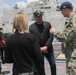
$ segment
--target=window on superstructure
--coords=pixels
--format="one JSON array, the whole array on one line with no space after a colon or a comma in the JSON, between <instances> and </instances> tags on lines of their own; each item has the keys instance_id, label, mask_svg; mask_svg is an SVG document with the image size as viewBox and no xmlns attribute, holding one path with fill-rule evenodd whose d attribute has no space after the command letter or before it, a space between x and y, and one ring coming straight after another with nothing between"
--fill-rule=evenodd
<instances>
[{"instance_id":1,"label":"window on superstructure","mask_svg":"<svg viewBox=\"0 0 76 75\"><path fill-rule=\"evenodd\" d=\"M47 6L49 7L40 7L40 9L51 9L51 6Z\"/></svg>"},{"instance_id":2,"label":"window on superstructure","mask_svg":"<svg viewBox=\"0 0 76 75\"><path fill-rule=\"evenodd\" d=\"M51 9L50 5L49 7L45 7L45 9Z\"/></svg>"}]
</instances>

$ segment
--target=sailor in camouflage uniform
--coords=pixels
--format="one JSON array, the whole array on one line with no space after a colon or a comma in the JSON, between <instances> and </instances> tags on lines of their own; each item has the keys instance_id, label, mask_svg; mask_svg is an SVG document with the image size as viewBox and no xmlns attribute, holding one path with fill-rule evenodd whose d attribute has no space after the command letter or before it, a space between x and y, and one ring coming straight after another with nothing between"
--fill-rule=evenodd
<instances>
[{"instance_id":1,"label":"sailor in camouflage uniform","mask_svg":"<svg viewBox=\"0 0 76 75\"><path fill-rule=\"evenodd\" d=\"M66 62L66 75L76 75L76 15L73 11L73 7L71 3L69 2L63 2L60 7L61 12L65 18L66 17L69 18L67 22L68 23L64 23L66 24L65 30L61 33L60 32L56 32L55 28L51 28L50 30L50 34L51 32L54 36L55 37L60 41L65 43L65 50L64 54L65 52Z\"/></svg>"}]
</instances>

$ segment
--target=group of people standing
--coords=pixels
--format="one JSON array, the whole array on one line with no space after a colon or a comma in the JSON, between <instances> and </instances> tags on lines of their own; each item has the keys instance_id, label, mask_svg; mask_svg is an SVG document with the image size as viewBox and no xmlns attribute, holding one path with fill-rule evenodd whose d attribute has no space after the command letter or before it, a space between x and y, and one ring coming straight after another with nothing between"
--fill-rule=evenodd
<instances>
[{"instance_id":1,"label":"group of people standing","mask_svg":"<svg viewBox=\"0 0 76 75\"><path fill-rule=\"evenodd\" d=\"M14 33L6 39L6 53L5 51L6 55L5 56L7 57L5 57L7 64L10 61L10 62L13 61L13 75L21 75L26 74L24 75L28 74L28 75L32 73L33 71L34 75L45 75L44 62L44 57L45 55L50 65L51 70L51 74L54 75L56 75L56 65L54 55L52 43L53 39L53 37L50 33L49 31L50 31L51 26L49 22L47 22L43 21L42 16L43 14L44 13L39 10L38 10L34 12L34 17L35 15L36 22L31 25L30 24L29 31L28 30L28 22L27 15L23 14L25 13L20 13L16 14L16 15L13 22L13 29ZM9 60L8 61L9 57L11 57L10 60Z\"/></svg>"},{"instance_id":2,"label":"group of people standing","mask_svg":"<svg viewBox=\"0 0 76 75\"><path fill-rule=\"evenodd\" d=\"M28 18L26 14L22 13L21 12L15 15L13 22L13 34L9 36L6 40L5 45L5 63L13 63L13 74L11 75L48 75L45 73L44 64L44 57L46 57L48 61L49 62L51 75L57 75L56 72L56 65L53 49L52 43L53 39L53 37L56 37L59 41L64 42L66 46L65 47L66 51L65 49L66 63L66 71L67 69L66 74L69 75L76 75L76 43L75 39L76 33L76 16L74 12L73 11L73 7L71 3L69 2L63 2L60 7L61 12L65 18L66 17L69 18L64 31L62 33L56 32L55 28L53 28L49 22L43 21L43 12L39 10L36 10L33 14L35 18L35 22L29 26L29 30L28 27Z\"/></svg>"}]
</instances>

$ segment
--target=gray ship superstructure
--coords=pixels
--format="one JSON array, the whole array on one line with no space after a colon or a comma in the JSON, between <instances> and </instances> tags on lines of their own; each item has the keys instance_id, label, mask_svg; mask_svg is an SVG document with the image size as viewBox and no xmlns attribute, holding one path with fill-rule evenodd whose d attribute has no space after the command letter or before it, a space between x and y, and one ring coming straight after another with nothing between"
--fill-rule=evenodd
<instances>
[{"instance_id":1,"label":"gray ship superstructure","mask_svg":"<svg viewBox=\"0 0 76 75\"><path fill-rule=\"evenodd\" d=\"M2 22L2 24L0 24L0 27L4 28L4 33L7 33L12 32L12 23L14 15L19 12L23 12L27 14L29 19L29 25L34 22L33 12L36 10L42 10L40 11L44 12L43 18L45 22L46 21L47 21L51 23L51 25L55 27L57 31L62 32L64 28L65 20L65 19L57 7L59 6L59 4L57 0L42 0L38 1L32 2L24 9L20 9L17 7L17 3L14 8L8 10L3 13Z\"/></svg>"}]
</instances>

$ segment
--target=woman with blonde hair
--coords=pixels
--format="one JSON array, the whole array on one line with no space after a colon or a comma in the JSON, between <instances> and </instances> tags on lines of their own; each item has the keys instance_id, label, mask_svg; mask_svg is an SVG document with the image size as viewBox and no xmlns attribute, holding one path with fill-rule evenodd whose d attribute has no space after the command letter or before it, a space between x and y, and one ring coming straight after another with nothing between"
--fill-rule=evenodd
<instances>
[{"instance_id":1,"label":"woman with blonde hair","mask_svg":"<svg viewBox=\"0 0 76 75\"><path fill-rule=\"evenodd\" d=\"M43 61L43 57L41 52L40 49L38 42L35 36L32 34L28 32L28 19L26 14L22 13L19 13L15 15L13 22L13 34L9 36L6 40L6 45L5 56L6 54L5 61L6 63L13 62L13 75L33 75L33 64L35 64L37 68L39 75L45 75L45 73L43 71L43 67L41 65Z\"/></svg>"}]
</instances>

